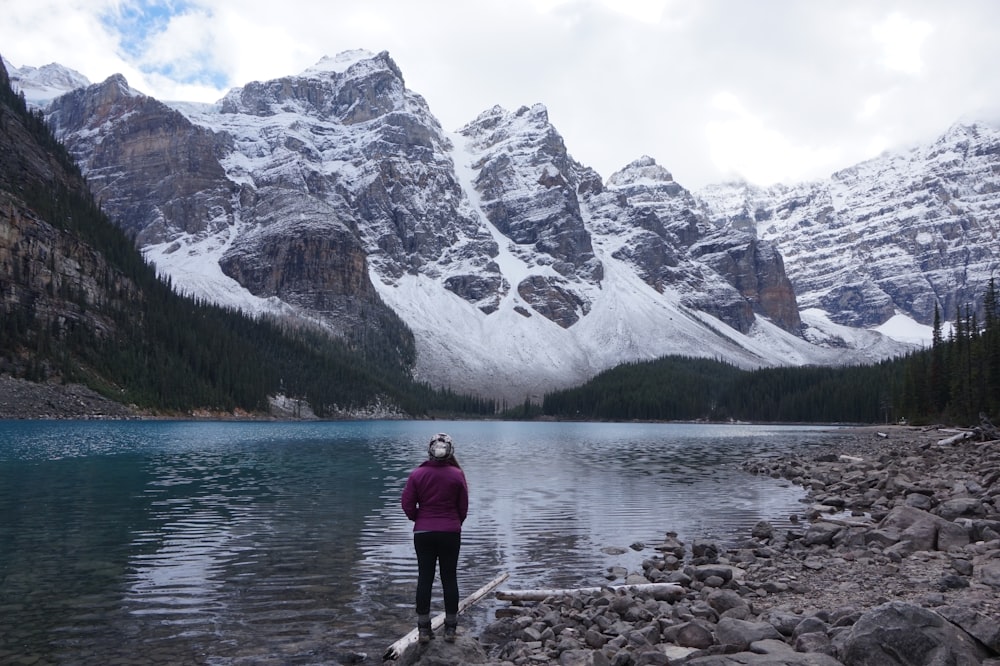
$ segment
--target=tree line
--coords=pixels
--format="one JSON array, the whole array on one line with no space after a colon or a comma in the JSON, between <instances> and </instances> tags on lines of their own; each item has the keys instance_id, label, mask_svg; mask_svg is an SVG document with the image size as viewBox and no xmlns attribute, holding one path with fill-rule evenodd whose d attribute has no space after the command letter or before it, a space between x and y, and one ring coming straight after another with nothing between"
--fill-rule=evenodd
<instances>
[{"instance_id":1,"label":"tree line","mask_svg":"<svg viewBox=\"0 0 1000 666\"><path fill-rule=\"evenodd\" d=\"M601 373L583 386L546 394L539 411L548 417L603 420L692 420L838 423L884 423L902 420L916 424L938 422L978 425L981 414L995 420L1000 416L1000 303L995 283L991 280L980 307L963 307L946 338L938 311L935 317L931 347L874 364L837 367L820 366L763 368L746 371L726 362L702 358L668 357L648 362L629 363ZM984 313L981 322L975 312Z\"/></svg>"}]
</instances>

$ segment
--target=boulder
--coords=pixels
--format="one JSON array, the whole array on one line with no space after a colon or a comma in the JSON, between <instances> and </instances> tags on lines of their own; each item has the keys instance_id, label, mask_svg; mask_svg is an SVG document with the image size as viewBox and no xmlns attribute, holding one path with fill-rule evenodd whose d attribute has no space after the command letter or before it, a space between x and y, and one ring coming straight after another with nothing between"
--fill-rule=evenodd
<instances>
[{"instance_id":1,"label":"boulder","mask_svg":"<svg viewBox=\"0 0 1000 666\"><path fill-rule=\"evenodd\" d=\"M969 536L965 529L960 525L911 506L902 505L894 507L878 526L879 533L886 534L898 533L901 540L910 540L915 551L947 550L952 547L963 547L969 544Z\"/></svg>"},{"instance_id":2,"label":"boulder","mask_svg":"<svg viewBox=\"0 0 1000 666\"><path fill-rule=\"evenodd\" d=\"M774 539L774 529L772 524L764 519L756 523L752 529L751 532L752 537L756 539Z\"/></svg>"},{"instance_id":3,"label":"boulder","mask_svg":"<svg viewBox=\"0 0 1000 666\"><path fill-rule=\"evenodd\" d=\"M704 649L712 646L715 642L711 631L700 623L696 622L687 622L677 627L676 634L673 640L678 645L682 647L700 649Z\"/></svg>"},{"instance_id":4,"label":"boulder","mask_svg":"<svg viewBox=\"0 0 1000 666\"><path fill-rule=\"evenodd\" d=\"M454 643L450 643L440 638L436 638L426 645L415 643L410 644L403 652L398 661L398 666L451 666L455 664L484 664L489 661L484 650L478 641L472 638L459 635Z\"/></svg>"},{"instance_id":5,"label":"boulder","mask_svg":"<svg viewBox=\"0 0 1000 666\"><path fill-rule=\"evenodd\" d=\"M943 502L935 509L935 513L946 520L951 520L963 516L976 516L985 514L981 500L971 497L956 497Z\"/></svg>"},{"instance_id":6,"label":"boulder","mask_svg":"<svg viewBox=\"0 0 1000 666\"><path fill-rule=\"evenodd\" d=\"M1000 618L990 618L968 607L954 606L947 606L936 609L936 612L949 621L959 627L995 652L1000 654Z\"/></svg>"},{"instance_id":7,"label":"boulder","mask_svg":"<svg viewBox=\"0 0 1000 666\"><path fill-rule=\"evenodd\" d=\"M985 584L996 588L1000 588L1000 560L991 560L978 567L976 573L977 578Z\"/></svg>"},{"instance_id":8,"label":"boulder","mask_svg":"<svg viewBox=\"0 0 1000 666\"><path fill-rule=\"evenodd\" d=\"M715 633L716 640L719 644L736 646L740 650L745 650L749 648L751 643L767 639L782 640L782 636L774 626L767 622L756 622L740 620L726 617L721 619L716 626Z\"/></svg>"},{"instance_id":9,"label":"boulder","mask_svg":"<svg viewBox=\"0 0 1000 666\"><path fill-rule=\"evenodd\" d=\"M841 661L847 666L926 666L950 664L958 666L980 664L987 655L986 650L964 631L934 612L905 602L894 601L877 607L862 615L852 628L841 646Z\"/></svg>"},{"instance_id":10,"label":"boulder","mask_svg":"<svg viewBox=\"0 0 1000 666\"><path fill-rule=\"evenodd\" d=\"M720 616L733 609L747 607L747 603L745 599L736 592L731 590L715 590L708 595L707 602Z\"/></svg>"},{"instance_id":11,"label":"boulder","mask_svg":"<svg viewBox=\"0 0 1000 666\"><path fill-rule=\"evenodd\" d=\"M819 521L812 524L808 527L802 540L804 544L809 546L816 545L832 545L835 538L843 528L843 526L829 522Z\"/></svg>"},{"instance_id":12,"label":"boulder","mask_svg":"<svg viewBox=\"0 0 1000 666\"><path fill-rule=\"evenodd\" d=\"M609 662L606 656L601 651L595 651L579 649L574 649L562 652L557 663L561 666L607 666Z\"/></svg>"},{"instance_id":13,"label":"boulder","mask_svg":"<svg viewBox=\"0 0 1000 666\"><path fill-rule=\"evenodd\" d=\"M782 641L767 639L753 643L750 651L728 654L721 654L696 657L685 662L685 666L842 666L841 662L829 655L818 652L803 653L794 651L791 647Z\"/></svg>"}]
</instances>

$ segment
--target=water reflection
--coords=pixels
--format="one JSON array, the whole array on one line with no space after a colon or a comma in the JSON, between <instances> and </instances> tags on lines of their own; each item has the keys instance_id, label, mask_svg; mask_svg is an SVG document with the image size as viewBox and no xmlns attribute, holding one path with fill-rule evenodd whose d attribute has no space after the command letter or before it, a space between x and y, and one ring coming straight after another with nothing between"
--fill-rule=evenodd
<instances>
[{"instance_id":1,"label":"water reflection","mask_svg":"<svg viewBox=\"0 0 1000 666\"><path fill-rule=\"evenodd\" d=\"M452 434L471 489L470 515L464 529L460 573L463 595L506 570L512 588L595 585L612 564L635 570L650 553L627 548L636 541L653 546L671 529L687 541L699 535L728 539L761 518L777 519L795 510L802 492L781 481L742 474L737 463L748 454L773 453L830 436L803 429L657 425L386 422L319 424L0 422L0 641L0 660L90 664L108 663L336 663L350 650L375 655L410 628L416 575L411 527L398 505L407 474L425 458L425 440L439 429ZM494 606L487 599L463 621L479 626L489 620ZM626 552L607 556L609 545Z\"/></svg>"}]
</instances>

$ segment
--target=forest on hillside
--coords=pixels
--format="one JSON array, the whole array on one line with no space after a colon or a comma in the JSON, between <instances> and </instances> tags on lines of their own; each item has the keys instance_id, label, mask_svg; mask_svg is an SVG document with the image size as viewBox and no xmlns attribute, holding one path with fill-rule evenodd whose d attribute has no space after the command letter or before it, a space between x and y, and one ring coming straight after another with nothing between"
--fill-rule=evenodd
<instances>
[{"instance_id":1,"label":"forest on hillside","mask_svg":"<svg viewBox=\"0 0 1000 666\"><path fill-rule=\"evenodd\" d=\"M978 309L970 304L961 310L947 338L943 336L939 310L935 317L932 347L872 365L841 367L780 367L746 371L716 360L673 357L625 365L606 371L583 386L546 395L538 412L549 417L598 420L686 420L841 423L894 423L902 420L914 424L940 422L971 425L980 423L981 414L995 421L1000 415L1000 304L995 283L992 279ZM985 313L981 322L974 313Z\"/></svg>"}]
</instances>

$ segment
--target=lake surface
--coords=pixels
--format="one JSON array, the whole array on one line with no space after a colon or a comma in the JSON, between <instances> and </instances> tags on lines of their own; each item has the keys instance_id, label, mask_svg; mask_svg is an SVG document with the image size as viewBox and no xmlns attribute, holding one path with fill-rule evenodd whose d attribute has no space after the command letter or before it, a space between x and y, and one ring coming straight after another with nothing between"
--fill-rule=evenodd
<instances>
[{"instance_id":1,"label":"lake surface","mask_svg":"<svg viewBox=\"0 0 1000 666\"><path fill-rule=\"evenodd\" d=\"M426 458L426 443L435 432L449 432L470 485L470 514L463 531L459 586L463 598L503 571L511 574L505 589L601 585L610 565L636 570L669 530L689 544L694 537L743 538L759 518L781 523L801 508L802 491L785 481L746 474L737 467L744 458L820 447L843 434L827 428L780 426L402 421L326 423L0 421L0 663L73 664L334 664L360 652L377 665L385 648L412 628L416 570L410 526L398 504L409 471ZM461 619L472 632L492 621L497 604L490 596ZM436 581L432 613L441 612L440 585ZM628 548L644 542L643 552Z\"/></svg>"}]
</instances>

